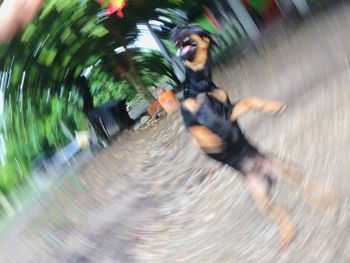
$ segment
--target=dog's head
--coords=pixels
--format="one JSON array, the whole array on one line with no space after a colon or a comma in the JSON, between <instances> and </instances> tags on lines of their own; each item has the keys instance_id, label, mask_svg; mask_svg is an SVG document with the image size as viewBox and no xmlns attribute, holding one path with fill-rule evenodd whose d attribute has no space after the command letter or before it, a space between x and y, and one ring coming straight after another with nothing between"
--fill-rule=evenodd
<instances>
[{"instance_id":1,"label":"dog's head","mask_svg":"<svg viewBox=\"0 0 350 263\"><path fill-rule=\"evenodd\" d=\"M206 30L196 25L191 24L184 26L174 28L171 33L171 37L178 49L178 55L181 59L185 61L192 62L197 59L206 59L209 51L210 46L213 44L218 44L217 38L213 34Z\"/></svg>"}]
</instances>

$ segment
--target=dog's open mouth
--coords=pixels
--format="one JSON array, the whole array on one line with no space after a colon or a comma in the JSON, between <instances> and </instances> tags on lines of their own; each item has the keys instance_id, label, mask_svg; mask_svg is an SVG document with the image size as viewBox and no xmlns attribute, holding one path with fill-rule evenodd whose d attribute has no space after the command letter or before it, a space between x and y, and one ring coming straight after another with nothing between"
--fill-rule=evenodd
<instances>
[{"instance_id":1,"label":"dog's open mouth","mask_svg":"<svg viewBox=\"0 0 350 263\"><path fill-rule=\"evenodd\" d=\"M176 45L179 47L178 52L178 56L182 57L186 57L189 53L190 54L194 52L197 46L197 42L193 40L189 37L185 37L185 38L176 42Z\"/></svg>"}]
</instances>

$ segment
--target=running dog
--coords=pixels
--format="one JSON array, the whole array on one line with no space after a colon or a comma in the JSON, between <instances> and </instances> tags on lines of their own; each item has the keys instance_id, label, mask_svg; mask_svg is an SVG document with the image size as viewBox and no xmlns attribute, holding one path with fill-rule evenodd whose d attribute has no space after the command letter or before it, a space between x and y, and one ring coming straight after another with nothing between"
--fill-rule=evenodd
<instances>
[{"instance_id":1,"label":"running dog","mask_svg":"<svg viewBox=\"0 0 350 263\"><path fill-rule=\"evenodd\" d=\"M245 179L245 183L258 210L273 221L278 227L282 244L286 248L295 236L295 229L290 215L286 209L272 202L268 194L278 177L293 185L299 185L303 179L302 175L293 171L288 167L283 167L274 163L249 142L243 133L237 121L242 116L251 111L257 111L268 114L280 114L287 108L282 102L266 100L255 97L247 97L232 104L226 91L218 87L213 83L211 69L210 47L217 44L216 36L194 24L181 27L177 27L172 30L171 36L178 49L178 55L184 62L186 69L186 78L184 84L184 99L181 105L181 111L185 126L204 152L210 157L239 171Z\"/></svg>"}]
</instances>

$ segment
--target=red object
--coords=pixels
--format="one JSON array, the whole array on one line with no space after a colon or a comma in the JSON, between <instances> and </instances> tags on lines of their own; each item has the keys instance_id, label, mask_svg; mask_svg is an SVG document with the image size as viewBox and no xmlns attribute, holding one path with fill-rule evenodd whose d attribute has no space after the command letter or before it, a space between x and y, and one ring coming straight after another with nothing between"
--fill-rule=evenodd
<instances>
[{"instance_id":1,"label":"red object","mask_svg":"<svg viewBox=\"0 0 350 263\"><path fill-rule=\"evenodd\" d=\"M113 14L119 10L114 6L115 5L109 4L107 7L106 15L109 16Z\"/></svg>"},{"instance_id":2,"label":"red object","mask_svg":"<svg viewBox=\"0 0 350 263\"><path fill-rule=\"evenodd\" d=\"M219 29L220 27L219 23L218 23L213 14L207 7L204 7L204 13L205 15L216 29Z\"/></svg>"},{"instance_id":3,"label":"red object","mask_svg":"<svg viewBox=\"0 0 350 263\"><path fill-rule=\"evenodd\" d=\"M107 6L106 13L107 16L111 16L112 14L116 13L118 17L122 18L123 17L123 13L122 10L125 6L126 5L126 1L124 0L110 0L107 2L109 2ZM106 1L102 0L96 0L100 5L104 5L102 4Z\"/></svg>"},{"instance_id":4,"label":"red object","mask_svg":"<svg viewBox=\"0 0 350 263\"><path fill-rule=\"evenodd\" d=\"M162 108L162 107L158 100L156 100L148 107L147 111L150 116L153 116L158 110Z\"/></svg>"},{"instance_id":5,"label":"red object","mask_svg":"<svg viewBox=\"0 0 350 263\"><path fill-rule=\"evenodd\" d=\"M265 14L265 18L266 22L269 22L274 20L282 15L282 13L280 9L275 0L271 0L269 4L269 6L266 16Z\"/></svg>"},{"instance_id":6,"label":"red object","mask_svg":"<svg viewBox=\"0 0 350 263\"><path fill-rule=\"evenodd\" d=\"M276 0L266 0L267 6L267 8L263 14L260 14L264 22L264 23L268 23L281 16L282 14L280 9L277 3L276 4ZM249 11L253 10L252 6L249 4L248 0L242 0L242 1L244 5L247 9Z\"/></svg>"},{"instance_id":7,"label":"red object","mask_svg":"<svg viewBox=\"0 0 350 263\"><path fill-rule=\"evenodd\" d=\"M252 8L249 3L248 0L242 0L243 4L246 8L246 10L247 8L249 12Z\"/></svg>"},{"instance_id":8,"label":"red object","mask_svg":"<svg viewBox=\"0 0 350 263\"><path fill-rule=\"evenodd\" d=\"M117 16L121 18L123 18L123 14L121 9L120 8L117 12Z\"/></svg>"},{"instance_id":9,"label":"red object","mask_svg":"<svg viewBox=\"0 0 350 263\"><path fill-rule=\"evenodd\" d=\"M178 108L179 104L178 100L174 92L170 90L163 92L159 95L159 100L158 98L159 103L165 111L169 114L172 112L173 112Z\"/></svg>"}]
</instances>

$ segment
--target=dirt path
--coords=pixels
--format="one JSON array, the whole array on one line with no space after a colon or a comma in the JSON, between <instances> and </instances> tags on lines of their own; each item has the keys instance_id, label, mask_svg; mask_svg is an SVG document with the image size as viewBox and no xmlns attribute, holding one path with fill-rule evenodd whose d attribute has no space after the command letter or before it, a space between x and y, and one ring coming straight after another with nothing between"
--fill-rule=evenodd
<instances>
[{"instance_id":1,"label":"dirt path","mask_svg":"<svg viewBox=\"0 0 350 263\"><path fill-rule=\"evenodd\" d=\"M264 151L272 153L278 159L297 164L306 177L334 185L340 198L341 213L332 218L311 208L300 199L298 189L292 189L280 183L275 188L274 197L291 211L298 234L291 247L280 251L277 230L268 220L257 213L236 172L205 157L194 145L185 132L178 114L160 122L149 130L124 134L111 148L96 157L78 176L83 188L78 188L70 181L61 189L57 189L53 196L42 202L41 211L29 224L12 226L14 230L1 245L0 262L218 262L350 262L350 224L338 224L349 209L350 203L349 151L350 145L350 72L349 68L350 50L350 7L344 5L333 13L323 14L289 36L282 28L270 41L269 45L258 55L252 53L228 65L222 65L215 72L216 83L229 91L231 98L239 98L246 95L254 95L286 101L289 108L283 116L276 118L255 114L248 115L240 121L249 138Z\"/></svg>"}]
</instances>

